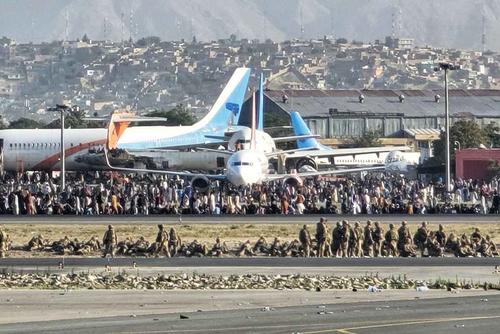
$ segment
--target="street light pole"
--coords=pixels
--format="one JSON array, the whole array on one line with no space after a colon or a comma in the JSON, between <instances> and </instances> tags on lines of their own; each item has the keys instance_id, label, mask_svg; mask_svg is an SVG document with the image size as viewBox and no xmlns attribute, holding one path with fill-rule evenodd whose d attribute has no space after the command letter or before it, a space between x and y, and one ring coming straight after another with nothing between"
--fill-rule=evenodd
<instances>
[{"instance_id":1,"label":"street light pole","mask_svg":"<svg viewBox=\"0 0 500 334\"><path fill-rule=\"evenodd\" d=\"M61 192L64 191L65 187L65 170L66 172L65 165L65 149L64 132L65 114L64 116L65 108L60 108L60 117L61 123L60 134L61 138L60 141L61 149L60 153L61 169L60 174L61 172Z\"/></svg>"},{"instance_id":2,"label":"street light pole","mask_svg":"<svg viewBox=\"0 0 500 334\"><path fill-rule=\"evenodd\" d=\"M446 140L445 145L445 158L446 164L445 169L445 173L446 191L449 192L451 191L451 168L450 145L450 128L449 105L448 82L448 70L457 70L461 67L450 63L440 62L436 68L435 66L435 71L444 70L445 92L445 136Z\"/></svg>"},{"instance_id":3,"label":"street light pole","mask_svg":"<svg viewBox=\"0 0 500 334\"><path fill-rule=\"evenodd\" d=\"M451 180L451 168L450 163L451 165L450 150L450 126L449 111L448 88L448 67L444 68L445 92L445 130L446 140L445 144L446 164L446 173L445 177L446 185L446 190L447 192L451 191L451 186L450 188Z\"/></svg>"}]
</instances>

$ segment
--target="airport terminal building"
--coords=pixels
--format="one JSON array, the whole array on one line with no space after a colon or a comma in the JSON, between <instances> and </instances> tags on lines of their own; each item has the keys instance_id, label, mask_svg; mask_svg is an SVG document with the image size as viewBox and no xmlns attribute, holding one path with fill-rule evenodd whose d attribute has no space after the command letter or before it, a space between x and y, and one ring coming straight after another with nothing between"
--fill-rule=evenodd
<instances>
[{"instance_id":1,"label":"airport terminal building","mask_svg":"<svg viewBox=\"0 0 500 334\"><path fill-rule=\"evenodd\" d=\"M291 111L296 111L300 113L314 133L322 137L326 144L334 146L346 146L352 138L360 137L369 130L381 130L385 138L382 143L398 145L404 144L410 146L426 155L432 153L431 142L439 138L440 129L444 127L445 121L444 90L265 90L264 95L264 109L266 113L286 114ZM452 122L459 119L473 119L481 125L485 125L491 122L500 123L500 90L466 90L458 89L449 91L450 111Z\"/></svg>"}]
</instances>

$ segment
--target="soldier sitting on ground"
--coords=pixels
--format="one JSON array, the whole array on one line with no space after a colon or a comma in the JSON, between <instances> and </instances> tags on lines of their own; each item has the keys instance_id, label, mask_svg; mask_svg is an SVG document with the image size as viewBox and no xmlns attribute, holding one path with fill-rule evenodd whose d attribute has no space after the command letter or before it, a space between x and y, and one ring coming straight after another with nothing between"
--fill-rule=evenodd
<instances>
[{"instance_id":1,"label":"soldier sitting on ground","mask_svg":"<svg viewBox=\"0 0 500 334\"><path fill-rule=\"evenodd\" d=\"M151 246L149 242L143 237L145 236L140 236L136 242L131 245L130 246L127 252L128 255L141 256L146 256L150 254L154 254L151 251ZM154 250L156 251L156 244Z\"/></svg>"},{"instance_id":2,"label":"soldier sitting on ground","mask_svg":"<svg viewBox=\"0 0 500 334\"><path fill-rule=\"evenodd\" d=\"M284 252L286 257L287 256L298 257L303 255L302 245L298 239L294 239L292 242L288 243L286 243L286 247Z\"/></svg>"},{"instance_id":3,"label":"soldier sitting on ground","mask_svg":"<svg viewBox=\"0 0 500 334\"><path fill-rule=\"evenodd\" d=\"M489 247L493 256L498 256L499 254L496 244L491 240L490 235L486 235L485 239L489 245Z\"/></svg>"},{"instance_id":4,"label":"soldier sitting on ground","mask_svg":"<svg viewBox=\"0 0 500 334\"><path fill-rule=\"evenodd\" d=\"M283 248L281 242L280 238L276 237L275 237L270 247L270 252L268 253L272 256L280 256L278 257L284 256Z\"/></svg>"},{"instance_id":5,"label":"soldier sitting on ground","mask_svg":"<svg viewBox=\"0 0 500 334\"><path fill-rule=\"evenodd\" d=\"M439 224L439 228L438 231L435 232L436 239L437 241L443 249L446 245L447 237L442 224Z\"/></svg>"},{"instance_id":6,"label":"soldier sitting on ground","mask_svg":"<svg viewBox=\"0 0 500 334\"><path fill-rule=\"evenodd\" d=\"M423 222L421 226L418 229L414 236L414 240L415 244L420 251L423 257L424 253L426 247L426 243L428 236L427 222Z\"/></svg>"},{"instance_id":7,"label":"soldier sitting on ground","mask_svg":"<svg viewBox=\"0 0 500 334\"><path fill-rule=\"evenodd\" d=\"M196 256L200 257L205 256L209 253L208 252L206 245L199 242L195 239L190 243L186 245L183 244L181 247L180 253L184 255L189 257Z\"/></svg>"},{"instance_id":8,"label":"soldier sitting on ground","mask_svg":"<svg viewBox=\"0 0 500 334\"><path fill-rule=\"evenodd\" d=\"M261 235L253 247L253 253L260 253L268 255L270 254L270 247L267 241L263 235Z\"/></svg>"},{"instance_id":9,"label":"soldier sitting on ground","mask_svg":"<svg viewBox=\"0 0 500 334\"><path fill-rule=\"evenodd\" d=\"M47 241L45 240L41 234L33 236L31 239L30 239L26 248L29 251L40 251L44 250L45 246L47 245Z\"/></svg>"},{"instance_id":10,"label":"soldier sitting on ground","mask_svg":"<svg viewBox=\"0 0 500 334\"><path fill-rule=\"evenodd\" d=\"M121 240L121 241L117 243L116 249L116 253L120 255L125 255L129 253L129 249L132 247L133 243L130 237L126 237L125 240Z\"/></svg>"},{"instance_id":11,"label":"soldier sitting on ground","mask_svg":"<svg viewBox=\"0 0 500 334\"><path fill-rule=\"evenodd\" d=\"M241 257L242 256L254 256L255 254L251 246L250 241L251 240L247 240L247 241L241 244L238 250L237 255Z\"/></svg>"},{"instance_id":12,"label":"soldier sitting on ground","mask_svg":"<svg viewBox=\"0 0 500 334\"><path fill-rule=\"evenodd\" d=\"M466 257L473 256L473 250L465 234L463 234L459 241L458 254L459 257Z\"/></svg>"},{"instance_id":13,"label":"soldier sitting on ground","mask_svg":"<svg viewBox=\"0 0 500 334\"><path fill-rule=\"evenodd\" d=\"M431 257L439 257L443 256L444 249L441 246L436 237L435 232L430 232L426 242L426 247L428 252L428 256Z\"/></svg>"},{"instance_id":14,"label":"soldier sitting on ground","mask_svg":"<svg viewBox=\"0 0 500 334\"><path fill-rule=\"evenodd\" d=\"M407 237L407 238L404 243L402 249L400 253L400 256L405 257L416 257L416 249L412 241L411 237Z\"/></svg>"},{"instance_id":15,"label":"soldier sitting on ground","mask_svg":"<svg viewBox=\"0 0 500 334\"><path fill-rule=\"evenodd\" d=\"M175 256L177 253L181 245L181 240L177 233L177 232L174 227L171 227L169 233L169 251L171 256Z\"/></svg>"},{"instance_id":16,"label":"soldier sitting on ground","mask_svg":"<svg viewBox=\"0 0 500 334\"><path fill-rule=\"evenodd\" d=\"M225 254L228 254L228 248L225 242L220 240L219 236L218 238L217 236L215 243L212 248L210 254L211 256L220 257Z\"/></svg>"},{"instance_id":17,"label":"soldier sitting on ground","mask_svg":"<svg viewBox=\"0 0 500 334\"><path fill-rule=\"evenodd\" d=\"M454 233L450 233L450 234L446 241L445 247L445 251L453 253L456 256L458 256L459 242L457 238Z\"/></svg>"}]
</instances>

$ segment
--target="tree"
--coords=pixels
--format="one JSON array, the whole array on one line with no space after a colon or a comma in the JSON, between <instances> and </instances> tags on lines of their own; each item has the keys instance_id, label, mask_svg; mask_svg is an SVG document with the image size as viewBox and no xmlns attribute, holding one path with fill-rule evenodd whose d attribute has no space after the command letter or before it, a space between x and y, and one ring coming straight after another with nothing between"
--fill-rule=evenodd
<instances>
[{"instance_id":1,"label":"tree","mask_svg":"<svg viewBox=\"0 0 500 334\"><path fill-rule=\"evenodd\" d=\"M459 120L450 127L450 151L451 161L454 161L455 155L453 148L455 142L460 143L460 149L471 148L477 148L481 144L486 142L483 132L477 123L471 120ZM436 160L440 162L445 162L445 143L446 137L444 132L442 132L439 140L433 142L433 150Z\"/></svg>"},{"instance_id":2,"label":"tree","mask_svg":"<svg viewBox=\"0 0 500 334\"><path fill-rule=\"evenodd\" d=\"M147 117L162 117L167 118L167 122L153 122L143 124L145 125L169 125L173 126L184 125L191 125L195 123L197 119L181 104L176 106L176 107L172 109L167 111L163 110L158 110L150 112L145 115Z\"/></svg>"},{"instance_id":3,"label":"tree","mask_svg":"<svg viewBox=\"0 0 500 334\"><path fill-rule=\"evenodd\" d=\"M490 122L490 123L486 125L483 129L483 133L486 140L485 145L486 143L486 146L496 147L500 147L500 128L496 122Z\"/></svg>"},{"instance_id":4,"label":"tree","mask_svg":"<svg viewBox=\"0 0 500 334\"><path fill-rule=\"evenodd\" d=\"M376 129L378 130L371 130L367 131L360 137L356 138L353 140L353 144L358 147L374 147L381 146L380 138L383 134L382 130L380 129Z\"/></svg>"},{"instance_id":5,"label":"tree","mask_svg":"<svg viewBox=\"0 0 500 334\"><path fill-rule=\"evenodd\" d=\"M42 128L46 125L45 124L29 118L25 118L23 117L11 122L10 121L9 128L12 129L31 129Z\"/></svg>"},{"instance_id":6,"label":"tree","mask_svg":"<svg viewBox=\"0 0 500 334\"><path fill-rule=\"evenodd\" d=\"M87 128L87 124L85 120L82 119L85 117L85 113L81 110L72 109L72 110L66 113L65 116L65 128ZM46 128L60 128L60 119L59 117L53 121L46 126Z\"/></svg>"}]
</instances>

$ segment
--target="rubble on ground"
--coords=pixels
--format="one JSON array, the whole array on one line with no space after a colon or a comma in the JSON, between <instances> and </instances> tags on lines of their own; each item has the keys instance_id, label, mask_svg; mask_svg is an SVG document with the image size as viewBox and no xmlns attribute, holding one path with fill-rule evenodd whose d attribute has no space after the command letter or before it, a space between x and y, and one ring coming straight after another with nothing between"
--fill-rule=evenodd
<instances>
[{"instance_id":1,"label":"rubble on ground","mask_svg":"<svg viewBox=\"0 0 500 334\"><path fill-rule=\"evenodd\" d=\"M252 274L223 276L199 274L161 274L150 276L142 276L138 273L130 274L125 272L117 273L110 272L96 273L87 272L73 273L25 273L5 272L0 274L0 289L22 288L35 289L127 289L138 290L153 289L172 290L176 289L205 290L246 289L304 290L311 291L321 291L327 289L334 289L368 291L369 287L376 287L381 290L392 289L415 289L420 286L426 286L431 289L483 288L483 285L470 282L431 281L425 282L398 277L379 278L378 276L351 277L308 275L274 275ZM500 285L489 284L488 289L500 289Z\"/></svg>"}]
</instances>

